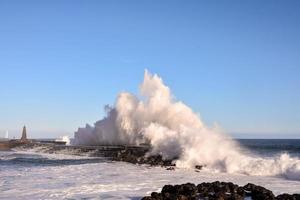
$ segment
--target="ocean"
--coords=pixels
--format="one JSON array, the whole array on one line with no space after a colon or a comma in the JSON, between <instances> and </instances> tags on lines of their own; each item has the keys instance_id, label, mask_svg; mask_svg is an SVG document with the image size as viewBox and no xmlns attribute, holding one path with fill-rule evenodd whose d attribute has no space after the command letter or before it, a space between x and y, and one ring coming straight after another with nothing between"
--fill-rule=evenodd
<instances>
[{"instance_id":1,"label":"ocean","mask_svg":"<svg viewBox=\"0 0 300 200\"><path fill-rule=\"evenodd\" d=\"M209 171L204 169L199 172L191 169L176 168L173 172L161 167L152 167L145 165L137 165L121 162L113 162L103 158L99 158L84 156L79 156L64 154L46 154L34 149L29 151L0 151L0 199L64 199L130 199L135 200L147 195L154 191L160 191L163 185L168 184L177 184L189 182L197 184L202 182L223 181L229 181L240 185L244 185L250 182L267 188L273 191L275 195L283 193L300 193L300 181L296 180L290 180L283 176L252 176L244 174L233 174ZM258 155L262 157L270 158L278 156L283 153L300 160L300 140L284 139L277 140L257 139L244 139L239 141L244 150Z\"/></svg>"},{"instance_id":2,"label":"ocean","mask_svg":"<svg viewBox=\"0 0 300 200\"><path fill-rule=\"evenodd\" d=\"M244 147L252 152L259 155L272 157L282 153L287 153L292 156L299 157L300 157L300 139L238 139L238 142Z\"/></svg>"}]
</instances>

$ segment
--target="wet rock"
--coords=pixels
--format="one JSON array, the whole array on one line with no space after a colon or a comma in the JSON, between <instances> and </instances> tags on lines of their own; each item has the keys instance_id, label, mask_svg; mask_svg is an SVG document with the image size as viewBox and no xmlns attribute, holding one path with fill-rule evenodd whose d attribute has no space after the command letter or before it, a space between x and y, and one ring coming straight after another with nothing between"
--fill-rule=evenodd
<instances>
[{"instance_id":1,"label":"wet rock","mask_svg":"<svg viewBox=\"0 0 300 200\"><path fill-rule=\"evenodd\" d=\"M200 198L201 197L207 197L210 199L233 199L231 200L238 199L243 199L244 197L244 192L242 188L232 183L223 182L215 181L217 182L209 183L204 183L200 184L197 186Z\"/></svg>"},{"instance_id":2,"label":"wet rock","mask_svg":"<svg viewBox=\"0 0 300 200\"><path fill-rule=\"evenodd\" d=\"M300 194L293 194L293 196L296 200L300 200Z\"/></svg>"},{"instance_id":3,"label":"wet rock","mask_svg":"<svg viewBox=\"0 0 300 200\"><path fill-rule=\"evenodd\" d=\"M157 200L152 198L152 197L147 196L145 197L144 197L140 200Z\"/></svg>"},{"instance_id":4,"label":"wet rock","mask_svg":"<svg viewBox=\"0 0 300 200\"><path fill-rule=\"evenodd\" d=\"M300 200L300 194L292 194L294 195L286 194L282 194L275 197L273 193L269 190L263 187L249 183L242 187L239 186L230 182L222 182L216 181L211 183L201 183L196 186L196 185L192 183L188 183L180 185L165 185L162 189L161 193L152 192L151 197L144 197L148 200L203 200L201 199L210 200L243 200L248 198L255 200Z\"/></svg>"},{"instance_id":5,"label":"wet rock","mask_svg":"<svg viewBox=\"0 0 300 200\"><path fill-rule=\"evenodd\" d=\"M245 198L245 197L238 194L234 194L230 195L227 199L228 200L244 200Z\"/></svg>"},{"instance_id":6,"label":"wet rock","mask_svg":"<svg viewBox=\"0 0 300 200\"><path fill-rule=\"evenodd\" d=\"M173 167L167 167L166 170L175 170L175 168Z\"/></svg>"},{"instance_id":7,"label":"wet rock","mask_svg":"<svg viewBox=\"0 0 300 200\"><path fill-rule=\"evenodd\" d=\"M190 200L191 198L186 197L188 196L182 195L178 195L176 198L176 200Z\"/></svg>"},{"instance_id":8,"label":"wet rock","mask_svg":"<svg viewBox=\"0 0 300 200\"><path fill-rule=\"evenodd\" d=\"M247 194L251 196L253 200L271 200L275 199L275 197L273 193L269 190L261 186L254 185L254 184L249 183L242 188L248 192Z\"/></svg>"},{"instance_id":9,"label":"wet rock","mask_svg":"<svg viewBox=\"0 0 300 200\"><path fill-rule=\"evenodd\" d=\"M155 199L156 200L162 200L163 199L161 194L156 192L152 192L151 194L151 198Z\"/></svg>"},{"instance_id":10,"label":"wet rock","mask_svg":"<svg viewBox=\"0 0 300 200\"><path fill-rule=\"evenodd\" d=\"M167 193L172 193L172 194L176 193L176 189L175 186L171 185L165 185L162 189L161 194L162 192L162 196L163 195Z\"/></svg>"},{"instance_id":11,"label":"wet rock","mask_svg":"<svg viewBox=\"0 0 300 200\"><path fill-rule=\"evenodd\" d=\"M197 192L197 186L196 188L195 184L189 183L186 184L178 185L175 187L177 190L177 194L186 196L193 197L197 194L198 190Z\"/></svg>"},{"instance_id":12,"label":"wet rock","mask_svg":"<svg viewBox=\"0 0 300 200\"><path fill-rule=\"evenodd\" d=\"M152 166L176 166L171 162L174 160L164 160L161 155L146 156L146 154L148 151L148 149L143 151L135 149L125 149L117 153L117 155L112 157L112 160L117 161L122 161L131 163L136 164L148 164Z\"/></svg>"},{"instance_id":13,"label":"wet rock","mask_svg":"<svg viewBox=\"0 0 300 200\"><path fill-rule=\"evenodd\" d=\"M278 195L276 198L276 200L296 200L296 198L292 195L284 193L285 194Z\"/></svg>"},{"instance_id":14,"label":"wet rock","mask_svg":"<svg viewBox=\"0 0 300 200\"><path fill-rule=\"evenodd\" d=\"M276 197L276 200L300 200L300 194L294 194L292 195L284 193L285 194L281 194Z\"/></svg>"},{"instance_id":15,"label":"wet rock","mask_svg":"<svg viewBox=\"0 0 300 200\"><path fill-rule=\"evenodd\" d=\"M199 170L202 170L203 166L201 165L196 165L195 168Z\"/></svg>"}]
</instances>

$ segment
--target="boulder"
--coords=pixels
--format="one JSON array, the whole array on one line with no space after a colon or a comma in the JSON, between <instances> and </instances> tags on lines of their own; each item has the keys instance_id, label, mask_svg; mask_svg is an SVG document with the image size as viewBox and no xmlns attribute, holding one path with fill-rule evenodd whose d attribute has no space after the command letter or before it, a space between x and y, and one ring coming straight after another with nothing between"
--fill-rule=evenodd
<instances>
[{"instance_id":1,"label":"boulder","mask_svg":"<svg viewBox=\"0 0 300 200\"><path fill-rule=\"evenodd\" d=\"M252 196L250 197L254 200L271 200L275 199L275 197L273 193L269 190L261 186L253 185L255 184L247 183L243 188L246 192L247 190L247 195Z\"/></svg>"},{"instance_id":2,"label":"boulder","mask_svg":"<svg viewBox=\"0 0 300 200\"><path fill-rule=\"evenodd\" d=\"M254 200L300 200L300 194L292 194L294 195L286 194L282 194L275 197L273 193L269 190L261 186L256 185L249 183L242 187L239 186L230 182L222 182L217 181L210 183L206 183L204 182L197 185L190 183L183 184L179 185L165 185L162 189L161 193L153 192L150 197L144 197L143 200L198 200L202 199L213 200L243 200L248 198Z\"/></svg>"}]
</instances>

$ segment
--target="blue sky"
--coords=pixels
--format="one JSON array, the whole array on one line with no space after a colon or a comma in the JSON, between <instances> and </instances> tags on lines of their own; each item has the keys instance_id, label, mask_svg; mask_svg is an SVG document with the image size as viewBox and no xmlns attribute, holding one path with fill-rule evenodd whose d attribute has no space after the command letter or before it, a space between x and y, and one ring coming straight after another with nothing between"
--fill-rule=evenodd
<instances>
[{"instance_id":1,"label":"blue sky","mask_svg":"<svg viewBox=\"0 0 300 200\"><path fill-rule=\"evenodd\" d=\"M300 138L300 30L299 22L300 16L300 1L295 1L155 1L20 1L7 1L1 0L0 5L0 137L8 129L12 135L18 136L21 131L22 125L26 124L32 137L54 137L67 134L71 135L80 126L94 122L103 117L103 105L114 103L116 95L122 91L138 92L138 84L142 81L145 67L153 73L158 73L170 87L177 98L192 107L209 126L216 122L226 131L236 137L295 137Z\"/></svg>"}]
</instances>

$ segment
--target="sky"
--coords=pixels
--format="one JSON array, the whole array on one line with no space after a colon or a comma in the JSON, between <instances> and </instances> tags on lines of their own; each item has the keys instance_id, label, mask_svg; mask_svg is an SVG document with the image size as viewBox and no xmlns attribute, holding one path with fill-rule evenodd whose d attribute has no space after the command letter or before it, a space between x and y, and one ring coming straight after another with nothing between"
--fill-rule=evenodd
<instances>
[{"instance_id":1,"label":"sky","mask_svg":"<svg viewBox=\"0 0 300 200\"><path fill-rule=\"evenodd\" d=\"M267 0L263 1L248 0L242 1L176 1L141 0L115 1L82 1L74 0L30 1L0 0L0 138L8 129L10 136L20 137L23 124L27 126L29 136L37 138L46 138L72 134L87 123L92 124L104 116L103 107L107 104L113 105L119 92L126 91L138 94L138 85L143 81L144 70L159 74L170 88L177 99L185 103L198 113L208 126L217 124L234 137L245 138L300 138L300 1Z\"/></svg>"}]
</instances>

